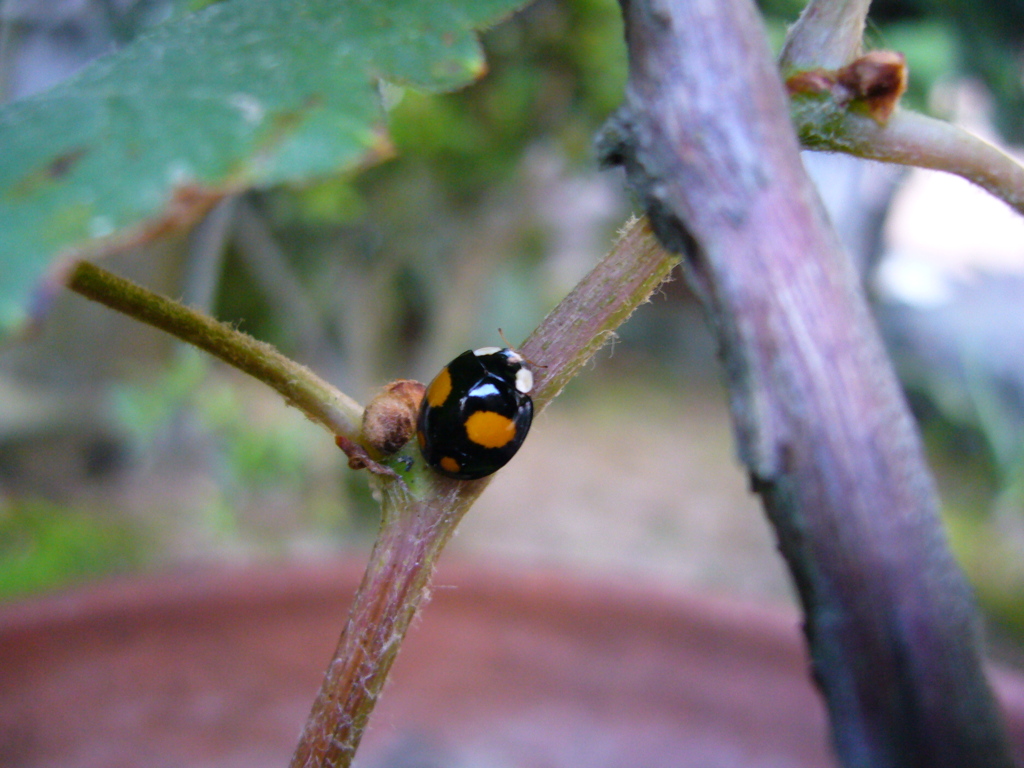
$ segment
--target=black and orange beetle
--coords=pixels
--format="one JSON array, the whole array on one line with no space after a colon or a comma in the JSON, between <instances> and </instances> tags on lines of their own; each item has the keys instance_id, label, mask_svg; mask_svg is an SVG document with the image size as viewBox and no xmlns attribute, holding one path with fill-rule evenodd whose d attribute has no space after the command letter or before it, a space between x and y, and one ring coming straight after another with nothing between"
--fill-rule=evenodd
<instances>
[{"instance_id":1,"label":"black and orange beetle","mask_svg":"<svg viewBox=\"0 0 1024 768\"><path fill-rule=\"evenodd\" d=\"M427 464L443 475L462 480L477 479L492 474L506 464L515 454L524 440L532 422L533 404L529 394L533 387L533 375L526 361L520 354L509 348L486 347L461 354L444 367L428 386L420 408L417 425L417 439Z\"/></svg>"}]
</instances>

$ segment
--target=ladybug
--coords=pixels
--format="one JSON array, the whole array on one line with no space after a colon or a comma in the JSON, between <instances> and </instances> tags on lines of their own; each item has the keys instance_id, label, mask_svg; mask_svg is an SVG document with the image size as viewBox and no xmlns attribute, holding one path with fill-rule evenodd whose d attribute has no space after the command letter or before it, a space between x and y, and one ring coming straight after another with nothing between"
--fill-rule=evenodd
<instances>
[{"instance_id":1,"label":"ladybug","mask_svg":"<svg viewBox=\"0 0 1024 768\"><path fill-rule=\"evenodd\" d=\"M492 474L506 464L519 449L530 427L533 414L533 404L529 394L533 387L533 374L522 356L510 348L485 347L461 354L444 367L428 386L420 408L417 425L417 438L426 463L442 475L463 480L477 479Z\"/></svg>"}]
</instances>

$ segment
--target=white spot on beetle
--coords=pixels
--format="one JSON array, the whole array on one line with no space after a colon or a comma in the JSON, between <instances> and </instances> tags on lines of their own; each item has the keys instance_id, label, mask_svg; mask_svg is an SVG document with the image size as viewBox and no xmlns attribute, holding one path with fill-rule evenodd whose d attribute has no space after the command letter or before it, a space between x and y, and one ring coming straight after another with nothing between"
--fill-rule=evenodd
<instances>
[{"instance_id":1,"label":"white spot on beetle","mask_svg":"<svg viewBox=\"0 0 1024 768\"><path fill-rule=\"evenodd\" d=\"M534 385L534 378L532 372L527 368L523 367L517 371L515 379L515 385L517 390L524 394L530 393Z\"/></svg>"}]
</instances>

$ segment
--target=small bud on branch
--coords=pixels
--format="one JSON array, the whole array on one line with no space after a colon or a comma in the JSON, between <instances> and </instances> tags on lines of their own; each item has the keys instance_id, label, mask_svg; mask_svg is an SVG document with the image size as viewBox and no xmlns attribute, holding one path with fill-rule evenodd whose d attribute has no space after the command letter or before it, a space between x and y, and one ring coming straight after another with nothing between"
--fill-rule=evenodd
<instances>
[{"instance_id":1,"label":"small bud on branch","mask_svg":"<svg viewBox=\"0 0 1024 768\"><path fill-rule=\"evenodd\" d=\"M786 79L786 86L790 96L827 94L841 109L863 107L877 124L885 125L895 110L907 87L907 68L905 58L902 53L890 51L873 51L834 71L816 69L797 72Z\"/></svg>"}]
</instances>

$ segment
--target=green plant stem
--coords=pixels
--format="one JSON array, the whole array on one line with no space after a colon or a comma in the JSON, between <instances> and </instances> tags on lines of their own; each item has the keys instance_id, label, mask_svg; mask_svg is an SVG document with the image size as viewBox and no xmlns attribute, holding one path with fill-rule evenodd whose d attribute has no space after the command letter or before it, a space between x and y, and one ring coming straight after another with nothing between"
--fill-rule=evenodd
<instances>
[{"instance_id":1,"label":"green plant stem","mask_svg":"<svg viewBox=\"0 0 1024 768\"><path fill-rule=\"evenodd\" d=\"M869 117L835 104L825 95L798 95L791 100L791 113L802 143L806 148L824 151L839 151L863 158L950 172L970 180L1024 215L1024 166L998 148L958 126L905 109L898 109L883 126Z\"/></svg>"},{"instance_id":2,"label":"green plant stem","mask_svg":"<svg viewBox=\"0 0 1024 768\"><path fill-rule=\"evenodd\" d=\"M791 117L802 145L809 150L842 152L863 158L950 172L972 181L1024 215L1024 169L1018 161L982 139L952 124L900 108L882 125L850 101L837 102L833 93L795 94L791 100ZM779 60L779 67L786 78L798 73L815 70L834 71L852 62L861 53L863 32L870 0L811 0L789 32Z\"/></svg>"},{"instance_id":3,"label":"green plant stem","mask_svg":"<svg viewBox=\"0 0 1024 768\"><path fill-rule=\"evenodd\" d=\"M288 403L334 434L358 441L360 437L362 409L357 403L301 365L283 355L268 344L259 341L227 325L151 291L86 261L80 261L73 266L67 283L69 288L88 298L170 334L203 350L265 383L280 393Z\"/></svg>"},{"instance_id":4,"label":"green plant stem","mask_svg":"<svg viewBox=\"0 0 1024 768\"><path fill-rule=\"evenodd\" d=\"M349 765L398 649L422 599L438 556L464 514L487 485L490 478L468 482L450 480L430 472L425 492L416 496L392 479L377 478L383 495L381 528L364 578L351 607L351 612L291 763L292 768L344 768ZM547 405L602 345L612 337L615 329L668 277L678 258L659 247L645 219L631 223L610 252L545 319L520 349L535 364L536 386L533 396L538 413Z\"/></svg>"}]
</instances>

